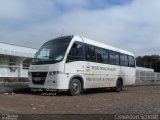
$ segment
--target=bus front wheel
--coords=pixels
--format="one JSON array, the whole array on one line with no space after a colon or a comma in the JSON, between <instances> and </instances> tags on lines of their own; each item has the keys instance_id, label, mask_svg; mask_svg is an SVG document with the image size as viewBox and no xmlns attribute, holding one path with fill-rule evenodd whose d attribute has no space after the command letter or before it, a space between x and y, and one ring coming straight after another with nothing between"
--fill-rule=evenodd
<instances>
[{"instance_id":1,"label":"bus front wheel","mask_svg":"<svg viewBox=\"0 0 160 120\"><path fill-rule=\"evenodd\" d=\"M81 82L77 79L73 79L70 83L69 87L69 91L68 91L70 96L76 96L81 94L82 90L82 86Z\"/></svg>"}]
</instances>

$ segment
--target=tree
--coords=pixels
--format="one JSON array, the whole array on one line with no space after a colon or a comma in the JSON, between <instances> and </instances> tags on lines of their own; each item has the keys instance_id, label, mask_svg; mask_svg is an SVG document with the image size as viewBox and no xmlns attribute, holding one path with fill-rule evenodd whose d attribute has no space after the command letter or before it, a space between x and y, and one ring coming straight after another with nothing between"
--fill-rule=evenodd
<instances>
[{"instance_id":1,"label":"tree","mask_svg":"<svg viewBox=\"0 0 160 120\"><path fill-rule=\"evenodd\" d=\"M138 56L136 59L137 66L141 67L150 68L155 70L155 72L160 72L160 56L158 55L152 55L150 56L146 55L144 56Z\"/></svg>"}]
</instances>

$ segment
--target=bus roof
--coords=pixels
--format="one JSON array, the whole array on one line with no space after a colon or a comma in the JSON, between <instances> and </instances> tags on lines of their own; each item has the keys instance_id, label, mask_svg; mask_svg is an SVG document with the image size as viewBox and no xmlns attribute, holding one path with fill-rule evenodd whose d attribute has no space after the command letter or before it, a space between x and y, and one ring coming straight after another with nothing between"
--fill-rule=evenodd
<instances>
[{"instance_id":1,"label":"bus roof","mask_svg":"<svg viewBox=\"0 0 160 120\"><path fill-rule=\"evenodd\" d=\"M76 35L74 35L74 37L78 37L82 39L83 39L84 43L85 43L99 47L111 50L119 52L125 54L133 56L135 55L131 52L118 48L112 46L101 42L96 41L86 38L82 36Z\"/></svg>"}]
</instances>

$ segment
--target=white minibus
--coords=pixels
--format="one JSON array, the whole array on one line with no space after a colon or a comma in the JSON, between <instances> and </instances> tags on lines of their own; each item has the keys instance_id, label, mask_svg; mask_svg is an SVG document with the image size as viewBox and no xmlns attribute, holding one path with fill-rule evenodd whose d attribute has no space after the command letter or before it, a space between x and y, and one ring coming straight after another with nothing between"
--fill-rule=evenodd
<instances>
[{"instance_id":1,"label":"white minibus","mask_svg":"<svg viewBox=\"0 0 160 120\"><path fill-rule=\"evenodd\" d=\"M122 87L125 85L130 85L135 83L135 58L133 53L99 42L76 35L72 35L68 36L64 36L50 40L42 45L36 54L33 60L29 70L29 81L30 79L29 88L41 88L59 90L67 90L69 94L73 96L81 94L85 89L94 88L106 88L108 87L113 89L118 92L122 91Z\"/></svg>"}]
</instances>

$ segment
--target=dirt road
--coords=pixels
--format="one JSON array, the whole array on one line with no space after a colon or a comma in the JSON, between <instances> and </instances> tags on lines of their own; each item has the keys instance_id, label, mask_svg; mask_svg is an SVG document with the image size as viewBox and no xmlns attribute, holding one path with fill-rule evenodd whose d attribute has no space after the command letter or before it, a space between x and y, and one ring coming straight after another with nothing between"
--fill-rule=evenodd
<instances>
[{"instance_id":1,"label":"dirt road","mask_svg":"<svg viewBox=\"0 0 160 120\"><path fill-rule=\"evenodd\" d=\"M27 89L21 90L17 90L12 93L6 94L8 93L1 93L0 98L0 113L22 114L118 114L159 114L160 112L160 86L136 86L131 87L125 87L122 92L119 93L113 92L109 90L90 90L83 94L84 95L76 96L72 97L62 93L62 94L55 96L42 96L39 94L34 94L30 93Z\"/></svg>"}]
</instances>

